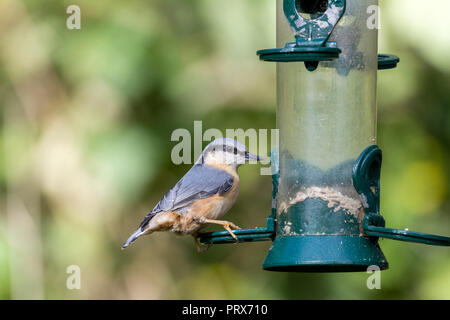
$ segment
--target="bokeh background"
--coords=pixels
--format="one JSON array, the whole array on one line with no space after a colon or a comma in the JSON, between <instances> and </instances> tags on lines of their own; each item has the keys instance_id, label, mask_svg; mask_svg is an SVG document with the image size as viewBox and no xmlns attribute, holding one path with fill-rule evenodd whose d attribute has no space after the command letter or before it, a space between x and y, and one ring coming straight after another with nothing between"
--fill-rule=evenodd
<instances>
[{"instance_id":1,"label":"bokeh background","mask_svg":"<svg viewBox=\"0 0 450 320\"><path fill-rule=\"evenodd\" d=\"M275 128L275 64L258 62L255 51L275 45L275 0L105 0L37 1L0 0L0 299L267 299L305 298L346 299L450 299L450 255L447 248L381 240L381 246L390 264L390 269L382 272L382 290L368 290L366 286L367 273L335 274L273 273L261 270L261 264L271 243L214 246L207 253L197 254L192 238L160 233L142 239L125 251L120 250L121 245L147 212L190 166L172 164L169 153L176 143L169 140L175 128L193 129L193 120L203 120L203 128ZM378 98L378 143L384 153L382 176L382 212L389 226L445 235L450 233L449 169L450 123L450 17L450 2L446 0L381 0L380 52L401 55L401 63L396 70L380 72ZM226 217L244 227L263 226L271 204L271 177L259 175L259 167L254 165L240 168L242 182L240 199ZM68 30L66 8L71 4L80 5L82 13L81 30ZM66 267L77 264L81 269L81 290L68 290Z\"/></svg>"}]
</instances>

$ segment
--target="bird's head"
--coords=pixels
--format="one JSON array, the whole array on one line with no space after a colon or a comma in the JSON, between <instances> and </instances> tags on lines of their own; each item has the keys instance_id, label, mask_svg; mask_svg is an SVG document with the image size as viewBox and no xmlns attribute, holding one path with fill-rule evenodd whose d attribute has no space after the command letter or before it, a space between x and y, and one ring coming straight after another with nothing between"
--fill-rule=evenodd
<instances>
[{"instance_id":1,"label":"bird's head","mask_svg":"<svg viewBox=\"0 0 450 320\"><path fill-rule=\"evenodd\" d=\"M197 163L201 163L214 166L220 165L224 165L236 168L245 163L249 161L258 161L263 159L256 155L249 152L244 145L235 140L228 138L221 138L213 141L205 147Z\"/></svg>"}]
</instances>

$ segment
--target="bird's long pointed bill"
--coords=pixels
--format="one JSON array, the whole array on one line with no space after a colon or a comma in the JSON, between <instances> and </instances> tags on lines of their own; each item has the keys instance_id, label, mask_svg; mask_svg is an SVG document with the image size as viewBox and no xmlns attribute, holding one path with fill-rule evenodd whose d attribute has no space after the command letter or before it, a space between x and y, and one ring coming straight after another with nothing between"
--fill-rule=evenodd
<instances>
[{"instance_id":1,"label":"bird's long pointed bill","mask_svg":"<svg viewBox=\"0 0 450 320\"><path fill-rule=\"evenodd\" d=\"M122 250L129 246L129 245L137 240L143 233L140 229L140 228L134 232L127 240L123 245L121 248Z\"/></svg>"},{"instance_id":2,"label":"bird's long pointed bill","mask_svg":"<svg viewBox=\"0 0 450 320\"><path fill-rule=\"evenodd\" d=\"M257 155L253 154L249 152L248 151L245 155L246 160L253 161L259 161L263 160L263 158Z\"/></svg>"}]
</instances>

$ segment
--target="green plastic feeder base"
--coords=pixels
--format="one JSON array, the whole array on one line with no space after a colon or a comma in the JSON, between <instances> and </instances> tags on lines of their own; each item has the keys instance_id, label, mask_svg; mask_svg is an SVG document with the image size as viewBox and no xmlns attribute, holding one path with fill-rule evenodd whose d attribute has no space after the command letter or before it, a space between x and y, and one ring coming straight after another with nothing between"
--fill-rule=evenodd
<instances>
[{"instance_id":1,"label":"green plastic feeder base","mask_svg":"<svg viewBox=\"0 0 450 320\"><path fill-rule=\"evenodd\" d=\"M378 266L380 270L384 270L388 268L388 263L379 246L376 240L358 236L331 236L300 236L278 237L275 239L263 264L263 269L270 271L297 272L344 272L367 271L368 267L373 265Z\"/></svg>"}]
</instances>

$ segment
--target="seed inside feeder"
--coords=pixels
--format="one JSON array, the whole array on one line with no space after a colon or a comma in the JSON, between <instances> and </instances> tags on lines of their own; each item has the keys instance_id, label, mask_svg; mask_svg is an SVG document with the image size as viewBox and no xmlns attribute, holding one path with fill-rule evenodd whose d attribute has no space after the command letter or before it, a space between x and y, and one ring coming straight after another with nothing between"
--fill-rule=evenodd
<instances>
[{"instance_id":1,"label":"seed inside feeder","mask_svg":"<svg viewBox=\"0 0 450 320\"><path fill-rule=\"evenodd\" d=\"M282 201L278 207L279 213L285 212L289 207L310 198L320 199L327 202L329 208L333 208L334 212L336 212L342 209L358 218L364 213L363 208L362 202L353 198L346 196L339 192L329 187L317 187L316 186L307 188L305 191L299 191L293 199L287 203Z\"/></svg>"}]
</instances>

